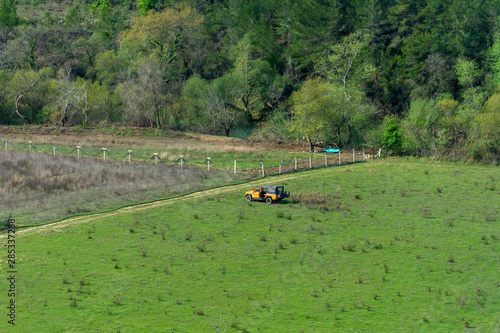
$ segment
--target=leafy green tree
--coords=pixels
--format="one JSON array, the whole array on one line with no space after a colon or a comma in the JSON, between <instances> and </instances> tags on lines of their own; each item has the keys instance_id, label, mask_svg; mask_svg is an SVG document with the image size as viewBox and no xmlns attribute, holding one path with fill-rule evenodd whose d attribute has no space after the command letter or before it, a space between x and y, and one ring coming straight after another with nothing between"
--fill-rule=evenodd
<instances>
[{"instance_id":1,"label":"leafy green tree","mask_svg":"<svg viewBox=\"0 0 500 333\"><path fill-rule=\"evenodd\" d=\"M374 67L369 63L363 61L362 53L368 44L368 36L364 35L360 32L356 32L342 39L341 43L333 43L330 47L318 61L316 68L317 72L324 76L333 82L338 81L342 82L345 90L347 91L350 85L353 80L362 80L367 78L374 73Z\"/></svg>"},{"instance_id":2,"label":"leafy green tree","mask_svg":"<svg viewBox=\"0 0 500 333\"><path fill-rule=\"evenodd\" d=\"M323 79L315 79L304 82L300 89L291 96L292 107L291 111L292 117L291 131L298 137L303 137L309 144L312 151L314 142L319 141L330 142L335 142L338 146L343 147L349 146L354 143L358 144L363 140L359 134L362 129L367 125L372 113L371 107L367 104L363 93L353 89L351 96L346 95L342 85L331 84Z\"/></svg>"},{"instance_id":3,"label":"leafy green tree","mask_svg":"<svg viewBox=\"0 0 500 333\"><path fill-rule=\"evenodd\" d=\"M235 92L239 97L236 105L252 115L256 119L262 118L263 100L264 91L268 88L275 76L269 64L263 60L254 60L252 56L252 47L249 33L232 49L232 55L234 66L231 73L236 84L236 88Z\"/></svg>"},{"instance_id":4,"label":"leafy green tree","mask_svg":"<svg viewBox=\"0 0 500 333\"><path fill-rule=\"evenodd\" d=\"M481 75L476 62L472 60L468 60L462 57L458 58L455 67L458 79L460 85L466 89L470 89L474 87L478 79Z\"/></svg>"},{"instance_id":5,"label":"leafy green tree","mask_svg":"<svg viewBox=\"0 0 500 333\"><path fill-rule=\"evenodd\" d=\"M500 160L500 112L497 110L493 112L486 112L477 116L474 122L471 132L470 139L468 143L468 150L469 152L475 160L498 163Z\"/></svg>"},{"instance_id":6,"label":"leafy green tree","mask_svg":"<svg viewBox=\"0 0 500 333\"><path fill-rule=\"evenodd\" d=\"M248 114L245 110L237 107L239 97L238 80L234 75L228 74L209 82L197 76L193 77L186 82L183 90L183 94L192 109L190 114L194 115L197 113L203 116L196 120L199 126L209 128L216 133L223 132L226 136L230 136L231 130L240 125L244 124Z\"/></svg>"},{"instance_id":7,"label":"leafy green tree","mask_svg":"<svg viewBox=\"0 0 500 333\"><path fill-rule=\"evenodd\" d=\"M388 150L393 154L398 154L402 151L403 143L401 130L396 121L393 117L386 117L386 123L385 129L383 135L383 144L386 148Z\"/></svg>"},{"instance_id":8,"label":"leafy green tree","mask_svg":"<svg viewBox=\"0 0 500 333\"><path fill-rule=\"evenodd\" d=\"M17 12L15 0L2 0L0 4L0 27L3 28L11 28L18 25L20 22L20 20L17 14Z\"/></svg>"},{"instance_id":9,"label":"leafy green tree","mask_svg":"<svg viewBox=\"0 0 500 333\"><path fill-rule=\"evenodd\" d=\"M137 6L139 9L140 15L142 16L146 16L149 12L151 10L155 9L156 3L157 5L158 0L138 0Z\"/></svg>"},{"instance_id":10,"label":"leafy green tree","mask_svg":"<svg viewBox=\"0 0 500 333\"><path fill-rule=\"evenodd\" d=\"M96 62L96 58L99 53L104 51L109 48L109 44L104 40L100 34L94 33L88 38L81 37L72 44L74 54L82 59L83 65L85 68L90 69L95 66Z\"/></svg>"},{"instance_id":11,"label":"leafy green tree","mask_svg":"<svg viewBox=\"0 0 500 333\"><path fill-rule=\"evenodd\" d=\"M497 88L498 88L500 84L500 31L499 31L495 34L494 38L494 42L491 48L490 52L492 65L493 83L496 89Z\"/></svg>"},{"instance_id":12,"label":"leafy green tree","mask_svg":"<svg viewBox=\"0 0 500 333\"><path fill-rule=\"evenodd\" d=\"M328 133L331 131L332 119L331 111L335 108L335 101L332 97L332 85L323 79L312 79L304 82L299 90L294 93L291 97L293 107L291 111L293 121L291 127L291 131L298 137L304 138L310 146L311 151L313 151L315 142L320 141L326 141L332 137Z\"/></svg>"},{"instance_id":13,"label":"leafy green tree","mask_svg":"<svg viewBox=\"0 0 500 333\"><path fill-rule=\"evenodd\" d=\"M97 122L103 121L109 124L115 122L122 121L122 99L116 92L112 92L108 87L103 85L98 82L95 82L87 86L88 104L87 115L86 122L82 124L85 126Z\"/></svg>"},{"instance_id":14,"label":"leafy green tree","mask_svg":"<svg viewBox=\"0 0 500 333\"><path fill-rule=\"evenodd\" d=\"M103 53L98 53L95 58L95 64L94 68L96 79L104 85L111 87L113 87L128 77L128 73L127 69L128 65L117 53L116 51L107 51Z\"/></svg>"},{"instance_id":15,"label":"leafy green tree","mask_svg":"<svg viewBox=\"0 0 500 333\"><path fill-rule=\"evenodd\" d=\"M145 17L134 17L131 28L123 32L121 39L130 38L141 42L150 53L154 53L162 63L172 63L181 53L187 57L189 56L185 51L190 44L200 34L198 30L202 29L203 17L190 7L184 6L173 8L169 8L161 12L150 11Z\"/></svg>"},{"instance_id":16,"label":"leafy green tree","mask_svg":"<svg viewBox=\"0 0 500 333\"><path fill-rule=\"evenodd\" d=\"M50 68L44 68L39 71L27 70L17 70L8 84L8 89L7 98L14 102L14 111L25 123L43 122L43 110L45 106L49 104L50 98L53 93L48 78L53 77L53 70Z\"/></svg>"},{"instance_id":17,"label":"leafy green tree","mask_svg":"<svg viewBox=\"0 0 500 333\"><path fill-rule=\"evenodd\" d=\"M435 101L428 99L417 99L412 101L410 108L401 125L403 137L404 147L408 153L417 155L418 156L430 156L436 151L435 142L436 136L439 129L439 125L440 115Z\"/></svg>"}]
</instances>

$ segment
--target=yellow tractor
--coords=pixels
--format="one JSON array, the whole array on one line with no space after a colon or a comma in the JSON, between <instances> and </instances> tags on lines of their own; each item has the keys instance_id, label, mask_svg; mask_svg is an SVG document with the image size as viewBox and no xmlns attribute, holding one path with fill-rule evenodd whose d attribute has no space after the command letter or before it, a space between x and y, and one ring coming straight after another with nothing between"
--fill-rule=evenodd
<instances>
[{"instance_id":1,"label":"yellow tractor","mask_svg":"<svg viewBox=\"0 0 500 333\"><path fill-rule=\"evenodd\" d=\"M287 198L291 195L288 191L284 191L284 186L265 185L263 186L257 186L252 190L245 192L246 200L250 202L254 200L259 201L264 201L268 204L271 204L275 202L279 203L282 199Z\"/></svg>"}]
</instances>

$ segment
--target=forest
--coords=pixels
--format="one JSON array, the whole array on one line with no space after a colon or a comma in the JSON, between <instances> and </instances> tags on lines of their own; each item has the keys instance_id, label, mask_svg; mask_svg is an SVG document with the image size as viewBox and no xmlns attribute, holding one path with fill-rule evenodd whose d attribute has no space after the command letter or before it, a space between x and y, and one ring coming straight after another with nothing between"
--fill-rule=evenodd
<instances>
[{"instance_id":1,"label":"forest","mask_svg":"<svg viewBox=\"0 0 500 333\"><path fill-rule=\"evenodd\" d=\"M0 0L0 124L14 125L35 124L46 126L134 126L191 131L230 136L243 131L260 140L295 139L347 148L368 145L383 149L389 155L427 156L455 160L468 160L498 164L500 160L500 3L496 0L173 0L74 0Z\"/></svg>"}]
</instances>

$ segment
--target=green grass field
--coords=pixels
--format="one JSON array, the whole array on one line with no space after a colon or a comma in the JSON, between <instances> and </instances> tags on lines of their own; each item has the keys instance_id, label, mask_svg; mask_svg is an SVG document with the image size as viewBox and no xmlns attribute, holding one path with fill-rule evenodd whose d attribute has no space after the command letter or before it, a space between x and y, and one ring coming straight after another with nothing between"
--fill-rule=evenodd
<instances>
[{"instance_id":1,"label":"green grass field","mask_svg":"<svg viewBox=\"0 0 500 333\"><path fill-rule=\"evenodd\" d=\"M118 214L67 227L54 227L25 235L17 234L16 327L8 325L6 315L0 322L0 331L21 332L216 332L205 312L215 324L222 320L222 332L227 323L227 332L457 332L466 331L489 332L500 331L500 234L499 217L500 193L499 168L419 160L390 159L374 162L309 171L261 180L267 184L284 183L292 198L278 205L244 201L243 192L257 182L212 196L185 198L176 202L143 211ZM1 266L0 300L7 305L7 253L4 249Z\"/></svg>"}]
</instances>

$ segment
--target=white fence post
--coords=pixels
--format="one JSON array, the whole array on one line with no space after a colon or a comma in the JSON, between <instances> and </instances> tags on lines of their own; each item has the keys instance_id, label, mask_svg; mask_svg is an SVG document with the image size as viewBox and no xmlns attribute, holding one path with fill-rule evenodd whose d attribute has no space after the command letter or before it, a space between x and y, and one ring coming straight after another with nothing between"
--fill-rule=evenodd
<instances>
[{"instance_id":1,"label":"white fence post","mask_svg":"<svg viewBox=\"0 0 500 333\"><path fill-rule=\"evenodd\" d=\"M181 165L181 169L183 169L183 155L180 155Z\"/></svg>"},{"instance_id":2,"label":"white fence post","mask_svg":"<svg viewBox=\"0 0 500 333\"><path fill-rule=\"evenodd\" d=\"M211 158L209 157L207 157L208 165L208 171L210 171L210 164Z\"/></svg>"},{"instance_id":3,"label":"white fence post","mask_svg":"<svg viewBox=\"0 0 500 333\"><path fill-rule=\"evenodd\" d=\"M234 174L238 173L237 172L237 162L238 161L234 160Z\"/></svg>"},{"instance_id":4,"label":"white fence post","mask_svg":"<svg viewBox=\"0 0 500 333\"><path fill-rule=\"evenodd\" d=\"M131 164L131 160L132 150L128 150L128 158L129 166Z\"/></svg>"},{"instance_id":5,"label":"white fence post","mask_svg":"<svg viewBox=\"0 0 500 333\"><path fill-rule=\"evenodd\" d=\"M262 176L265 177L264 162L263 161L261 162L262 166Z\"/></svg>"},{"instance_id":6,"label":"white fence post","mask_svg":"<svg viewBox=\"0 0 500 333\"><path fill-rule=\"evenodd\" d=\"M81 146L76 146L77 151L77 155L79 159L80 157L80 150Z\"/></svg>"},{"instance_id":7,"label":"white fence post","mask_svg":"<svg viewBox=\"0 0 500 333\"><path fill-rule=\"evenodd\" d=\"M54 159L56 156L56 149L58 148L54 147L53 146L53 151Z\"/></svg>"},{"instance_id":8,"label":"white fence post","mask_svg":"<svg viewBox=\"0 0 500 333\"><path fill-rule=\"evenodd\" d=\"M281 170L282 166L283 165L279 164L279 174L281 174Z\"/></svg>"},{"instance_id":9,"label":"white fence post","mask_svg":"<svg viewBox=\"0 0 500 333\"><path fill-rule=\"evenodd\" d=\"M103 159L105 162L106 158L106 154L107 148L102 148L103 154Z\"/></svg>"},{"instance_id":10,"label":"white fence post","mask_svg":"<svg viewBox=\"0 0 500 333\"><path fill-rule=\"evenodd\" d=\"M158 153L154 153L155 161L155 165L159 164L158 163Z\"/></svg>"}]
</instances>

